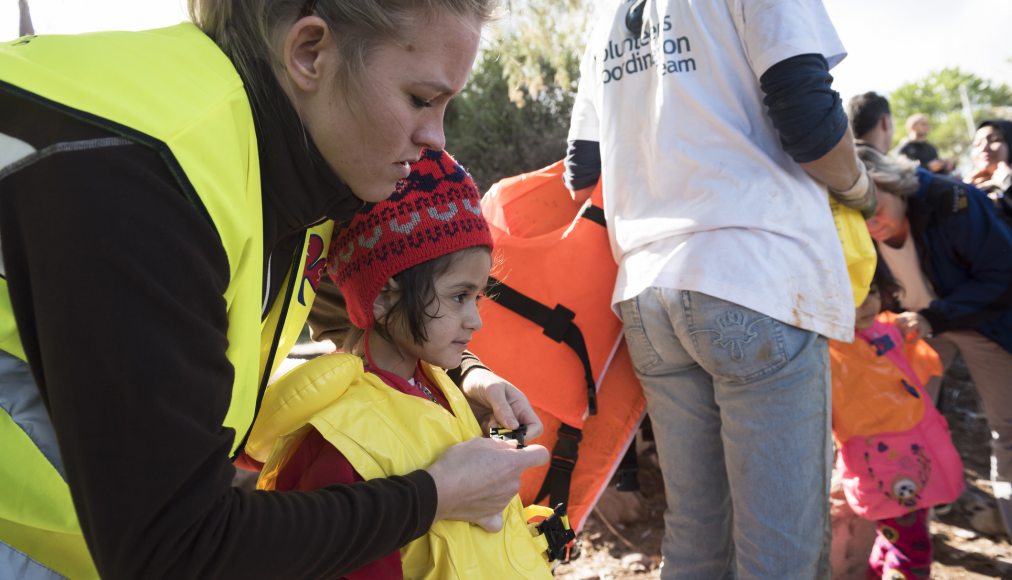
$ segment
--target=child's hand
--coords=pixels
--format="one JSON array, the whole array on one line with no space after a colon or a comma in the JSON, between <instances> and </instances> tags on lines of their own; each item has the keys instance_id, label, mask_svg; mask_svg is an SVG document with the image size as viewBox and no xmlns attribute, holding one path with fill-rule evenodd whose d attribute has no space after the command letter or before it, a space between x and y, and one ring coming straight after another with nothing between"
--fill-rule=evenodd
<instances>
[{"instance_id":1,"label":"child's hand","mask_svg":"<svg viewBox=\"0 0 1012 580\"><path fill-rule=\"evenodd\" d=\"M908 311L898 315L895 324L900 332L908 342L916 340L920 338L930 338L932 335L932 327L925 317L920 314Z\"/></svg>"},{"instance_id":2,"label":"child's hand","mask_svg":"<svg viewBox=\"0 0 1012 580\"><path fill-rule=\"evenodd\" d=\"M543 433L543 425L524 394L510 383L489 370L482 368L474 368L467 373L463 380L462 390L483 430L486 434L491 426L500 426L514 429L522 425L527 427L526 437L528 441L535 439Z\"/></svg>"}]
</instances>

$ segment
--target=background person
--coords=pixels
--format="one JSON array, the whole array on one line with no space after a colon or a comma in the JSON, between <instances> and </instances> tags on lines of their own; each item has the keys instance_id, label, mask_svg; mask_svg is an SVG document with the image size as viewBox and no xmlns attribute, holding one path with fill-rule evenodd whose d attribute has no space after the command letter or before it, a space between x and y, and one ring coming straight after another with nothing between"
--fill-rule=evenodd
<instances>
[{"instance_id":1,"label":"background person","mask_svg":"<svg viewBox=\"0 0 1012 580\"><path fill-rule=\"evenodd\" d=\"M442 149L444 108L468 77L491 1L260 0L191 2L192 23L149 32L32 37L0 46L0 228L4 276L0 288L0 401L4 458L0 482L0 577L145 578L332 577L389 553L427 531L434 520L465 519L495 529L525 467L548 460L543 449L516 450L501 442L477 439L451 448L428 468L398 477L304 493L250 493L229 487L235 471L228 458L240 450L270 372L301 328L320 276L332 220L345 221L363 204L388 197L423 147ZM523 397L499 388L499 421L539 424Z\"/></svg>"},{"instance_id":2,"label":"background person","mask_svg":"<svg viewBox=\"0 0 1012 580\"><path fill-rule=\"evenodd\" d=\"M984 191L992 201L1007 222L1012 225L1012 200L1008 197L1012 184L1012 125L1012 121L1001 119L984 120L978 127L971 147L974 164L974 170L965 181Z\"/></svg>"},{"instance_id":3,"label":"background person","mask_svg":"<svg viewBox=\"0 0 1012 580\"><path fill-rule=\"evenodd\" d=\"M894 125L888 100L874 91L870 91L865 93L853 96L847 103L847 114L853 134L858 143L868 145L883 153L889 152L894 134Z\"/></svg>"},{"instance_id":4,"label":"background person","mask_svg":"<svg viewBox=\"0 0 1012 580\"><path fill-rule=\"evenodd\" d=\"M927 338L947 369L957 353L961 354L980 395L992 436L992 485L1007 532L1012 524L1012 394L1008 388L1008 377L1012 376L1012 232L1000 219L982 191L947 177L935 175L904 159L893 160L868 147L860 147L859 152L879 190L879 207L866 223L882 257L902 287L898 298L903 312L897 316L897 325L906 336Z\"/></svg>"},{"instance_id":5,"label":"background person","mask_svg":"<svg viewBox=\"0 0 1012 580\"><path fill-rule=\"evenodd\" d=\"M934 173L950 173L954 167L952 161L939 158L937 149L926 140L931 127L926 115L918 113L909 117L905 124L907 135L896 148L896 154L916 161L923 167Z\"/></svg>"},{"instance_id":6,"label":"background person","mask_svg":"<svg viewBox=\"0 0 1012 580\"><path fill-rule=\"evenodd\" d=\"M603 8L586 49L571 123L568 185L583 199L600 173L610 240L620 269L612 301L621 315L632 360L646 394L666 490L663 578L815 578L828 577L828 501L831 460L827 337L852 340L854 308L845 264L829 207L825 184L847 205L867 211L874 207L874 188L856 157L845 114L827 71L846 55L821 2L766 3L748 0L690 2L611 2Z\"/></svg>"}]
</instances>

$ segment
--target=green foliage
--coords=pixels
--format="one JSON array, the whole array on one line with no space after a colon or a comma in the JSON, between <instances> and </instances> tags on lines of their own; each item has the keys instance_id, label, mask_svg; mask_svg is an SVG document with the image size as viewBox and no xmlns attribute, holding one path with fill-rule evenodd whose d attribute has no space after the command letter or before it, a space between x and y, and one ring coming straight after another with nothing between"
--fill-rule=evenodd
<instances>
[{"instance_id":1,"label":"green foliage","mask_svg":"<svg viewBox=\"0 0 1012 580\"><path fill-rule=\"evenodd\" d=\"M965 86L974 125L987 118L998 117L1007 117L1012 106L1012 90L1005 83L996 83L971 73L964 72L958 68L942 68L918 81L902 85L888 96L896 129L894 145L905 136L905 120L916 112L927 115L933 127L927 139L938 148L942 157L957 159L967 153L973 135L968 135L967 120L964 114L961 99L961 86Z\"/></svg>"},{"instance_id":2,"label":"green foliage","mask_svg":"<svg viewBox=\"0 0 1012 580\"><path fill-rule=\"evenodd\" d=\"M494 183L503 178L534 170L561 159L565 153L570 111L574 93L552 86L546 87L537 98L525 93L520 94L523 106L518 106L510 97L516 98L516 91L511 91L504 74L503 61L496 52L488 50L480 54L478 65L465 89L450 105L445 120L447 148L473 175L481 191L485 191Z\"/></svg>"},{"instance_id":3,"label":"green foliage","mask_svg":"<svg viewBox=\"0 0 1012 580\"><path fill-rule=\"evenodd\" d=\"M538 169L564 157L571 108L575 94L589 13L586 0L524 0L509 3L509 14L494 27L490 45L479 54L472 76L464 90L450 105L445 120L447 149L473 174L482 192L500 179Z\"/></svg>"}]
</instances>

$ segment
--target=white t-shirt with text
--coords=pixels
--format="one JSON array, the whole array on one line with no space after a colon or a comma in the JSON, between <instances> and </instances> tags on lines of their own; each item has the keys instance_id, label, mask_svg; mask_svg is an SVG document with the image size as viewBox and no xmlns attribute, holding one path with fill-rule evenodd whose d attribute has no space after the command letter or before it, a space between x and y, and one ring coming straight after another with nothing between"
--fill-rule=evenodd
<instances>
[{"instance_id":1,"label":"white t-shirt with text","mask_svg":"<svg viewBox=\"0 0 1012 580\"><path fill-rule=\"evenodd\" d=\"M605 210L613 252L620 266L613 303L632 298L650 286L699 291L755 310L779 320L838 340L853 340L854 307L844 259L823 188L784 152L766 112L758 79L771 65L800 54L821 53L833 67L846 56L844 49L820 0L647 0L642 37L628 31L624 21L632 0L611 0L603 7L584 56L569 138L600 142Z\"/></svg>"}]
</instances>

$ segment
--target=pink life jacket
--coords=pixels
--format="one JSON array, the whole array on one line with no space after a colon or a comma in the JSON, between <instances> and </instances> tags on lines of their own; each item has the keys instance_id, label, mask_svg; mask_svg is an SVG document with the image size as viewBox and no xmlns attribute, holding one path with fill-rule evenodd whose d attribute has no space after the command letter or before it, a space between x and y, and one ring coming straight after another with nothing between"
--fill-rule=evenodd
<instances>
[{"instance_id":1,"label":"pink life jacket","mask_svg":"<svg viewBox=\"0 0 1012 580\"><path fill-rule=\"evenodd\" d=\"M869 329L857 332L853 344L830 341L833 394L833 431L838 447L837 468L843 476L843 491L852 510L864 518L875 520L897 517L915 510L956 501L964 486L962 462L952 442L947 423L926 394L924 385L932 375L940 375L942 369L937 354L923 341L905 342L894 324L895 315L883 312Z\"/></svg>"}]
</instances>

